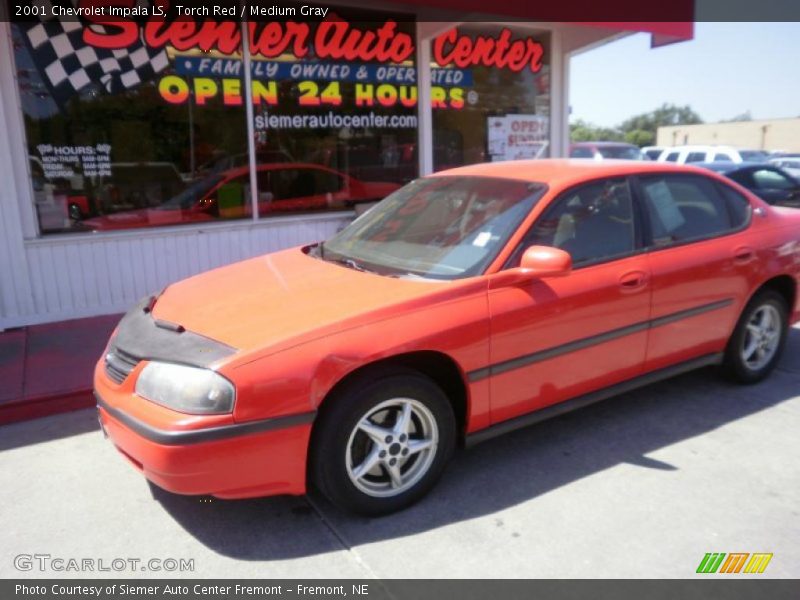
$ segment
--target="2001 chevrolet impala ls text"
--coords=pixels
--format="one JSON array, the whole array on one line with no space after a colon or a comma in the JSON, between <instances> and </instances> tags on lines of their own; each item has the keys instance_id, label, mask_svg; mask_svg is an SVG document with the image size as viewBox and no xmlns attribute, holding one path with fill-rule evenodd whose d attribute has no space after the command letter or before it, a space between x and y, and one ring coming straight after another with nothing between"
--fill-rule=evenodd
<instances>
[{"instance_id":1,"label":"2001 chevrolet impala ls text","mask_svg":"<svg viewBox=\"0 0 800 600\"><path fill-rule=\"evenodd\" d=\"M767 205L741 187L710 172L688 167L618 161L542 160L473 165L421 178L398 190L326 242L254 258L184 280L143 301L122 319L94 373L101 425L119 450L152 482L172 492L233 498L302 493L313 483L338 506L369 515L402 509L425 494L435 483L456 448L696 367L719 363L732 378L745 383L761 380L777 365L790 324L800 318L796 293L800 268L800 214Z\"/></svg>"}]
</instances>

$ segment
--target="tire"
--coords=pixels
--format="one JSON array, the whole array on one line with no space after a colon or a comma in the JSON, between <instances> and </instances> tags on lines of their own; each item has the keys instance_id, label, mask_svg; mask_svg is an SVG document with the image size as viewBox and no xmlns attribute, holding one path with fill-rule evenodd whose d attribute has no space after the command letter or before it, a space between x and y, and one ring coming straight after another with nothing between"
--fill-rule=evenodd
<instances>
[{"instance_id":1,"label":"tire","mask_svg":"<svg viewBox=\"0 0 800 600\"><path fill-rule=\"evenodd\" d=\"M746 306L728 343L725 353L723 367L729 377L738 382L748 384L759 382L769 375L780 359L786 340L788 328L788 310L785 299L777 291L765 290L756 294Z\"/></svg>"},{"instance_id":2,"label":"tire","mask_svg":"<svg viewBox=\"0 0 800 600\"><path fill-rule=\"evenodd\" d=\"M334 505L343 510L369 516L385 515L405 508L422 498L438 481L455 448L456 428L452 406L443 391L430 379L414 371L394 370L388 372L377 371L354 381L325 400L313 433L310 452L310 479Z\"/></svg>"}]
</instances>

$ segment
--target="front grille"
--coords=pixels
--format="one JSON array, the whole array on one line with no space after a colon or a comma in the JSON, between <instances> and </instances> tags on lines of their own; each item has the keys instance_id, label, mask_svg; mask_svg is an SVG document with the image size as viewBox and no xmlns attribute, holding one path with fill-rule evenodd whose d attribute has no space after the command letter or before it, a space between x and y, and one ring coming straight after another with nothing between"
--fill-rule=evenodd
<instances>
[{"instance_id":1,"label":"front grille","mask_svg":"<svg viewBox=\"0 0 800 600\"><path fill-rule=\"evenodd\" d=\"M114 347L111 347L105 357L105 370L110 379L119 384L123 382L139 362L138 359Z\"/></svg>"}]
</instances>

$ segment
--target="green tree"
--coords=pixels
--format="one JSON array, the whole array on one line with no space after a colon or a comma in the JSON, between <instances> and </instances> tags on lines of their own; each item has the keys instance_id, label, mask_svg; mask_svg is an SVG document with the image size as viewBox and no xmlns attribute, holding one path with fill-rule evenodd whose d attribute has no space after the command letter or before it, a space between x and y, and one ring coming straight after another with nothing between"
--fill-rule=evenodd
<instances>
[{"instance_id":1,"label":"green tree","mask_svg":"<svg viewBox=\"0 0 800 600\"><path fill-rule=\"evenodd\" d=\"M631 144L641 147L653 145L655 141L655 135L653 132L640 129L634 129L636 130L629 131L624 134L624 141Z\"/></svg>"},{"instance_id":2,"label":"green tree","mask_svg":"<svg viewBox=\"0 0 800 600\"><path fill-rule=\"evenodd\" d=\"M689 106L678 106L666 103L652 111L634 116L622 122L619 126L610 128L597 126L582 120L577 120L570 125L572 142L587 141L623 141L640 146L652 145L655 141L658 127L672 125L685 125L702 123L700 116Z\"/></svg>"},{"instance_id":3,"label":"green tree","mask_svg":"<svg viewBox=\"0 0 800 600\"><path fill-rule=\"evenodd\" d=\"M729 119L725 119L720 122L745 122L753 120L750 109L744 112Z\"/></svg>"},{"instance_id":4,"label":"green tree","mask_svg":"<svg viewBox=\"0 0 800 600\"><path fill-rule=\"evenodd\" d=\"M578 120L570 125L571 139L574 142L591 141L623 141L623 134L615 128L599 127L582 120Z\"/></svg>"},{"instance_id":5,"label":"green tree","mask_svg":"<svg viewBox=\"0 0 800 600\"><path fill-rule=\"evenodd\" d=\"M656 134L658 127L673 125L683 125L698 124L703 122L699 115L689 106L678 106L666 103L652 111L631 117L620 124L618 128L623 134L626 140L641 146L652 144L656 138Z\"/></svg>"}]
</instances>

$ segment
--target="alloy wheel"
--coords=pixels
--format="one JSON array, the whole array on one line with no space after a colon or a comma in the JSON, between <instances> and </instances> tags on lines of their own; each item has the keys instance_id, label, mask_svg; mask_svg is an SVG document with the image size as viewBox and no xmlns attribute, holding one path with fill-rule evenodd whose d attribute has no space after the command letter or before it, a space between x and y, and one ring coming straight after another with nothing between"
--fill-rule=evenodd
<instances>
[{"instance_id":1,"label":"alloy wheel","mask_svg":"<svg viewBox=\"0 0 800 600\"><path fill-rule=\"evenodd\" d=\"M762 368L772 360L779 346L781 338L781 317L776 307L771 304L764 304L754 311L747 323L741 350L741 357L743 362L749 369L756 371Z\"/></svg>"},{"instance_id":2,"label":"alloy wheel","mask_svg":"<svg viewBox=\"0 0 800 600\"><path fill-rule=\"evenodd\" d=\"M437 422L431 410L419 401L409 398L393 398L376 405L360 418L349 437L345 457L348 476L354 485L365 494L375 497L390 497L399 495L413 487L429 470L435 459L439 438Z\"/></svg>"}]
</instances>

